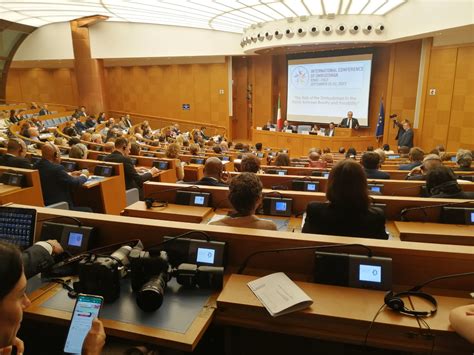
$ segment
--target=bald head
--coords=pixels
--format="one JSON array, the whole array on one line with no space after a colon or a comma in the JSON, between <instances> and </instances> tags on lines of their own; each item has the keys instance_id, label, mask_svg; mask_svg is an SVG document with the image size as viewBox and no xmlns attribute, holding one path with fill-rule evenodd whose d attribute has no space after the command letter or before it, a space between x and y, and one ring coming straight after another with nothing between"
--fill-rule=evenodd
<instances>
[{"instance_id":1,"label":"bald head","mask_svg":"<svg viewBox=\"0 0 474 355\"><path fill-rule=\"evenodd\" d=\"M42 145L41 150L42 154L42 158L47 160L50 161L56 161L60 156L59 148L52 144L49 143Z\"/></svg>"},{"instance_id":2,"label":"bald head","mask_svg":"<svg viewBox=\"0 0 474 355\"><path fill-rule=\"evenodd\" d=\"M7 150L8 153L18 157L22 156L23 158L26 154L26 144L22 140L15 138L13 138L8 141Z\"/></svg>"},{"instance_id":3,"label":"bald head","mask_svg":"<svg viewBox=\"0 0 474 355\"><path fill-rule=\"evenodd\" d=\"M206 162L204 168L204 176L207 177L211 177L215 178L219 180L221 176L223 168L223 164L222 164L221 160L216 157L211 157L206 160Z\"/></svg>"}]
</instances>

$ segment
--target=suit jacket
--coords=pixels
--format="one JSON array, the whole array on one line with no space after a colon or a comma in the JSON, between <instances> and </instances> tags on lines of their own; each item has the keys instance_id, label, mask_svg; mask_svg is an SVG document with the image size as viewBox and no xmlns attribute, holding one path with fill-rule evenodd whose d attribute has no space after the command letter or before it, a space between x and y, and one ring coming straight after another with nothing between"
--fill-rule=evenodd
<instances>
[{"instance_id":1,"label":"suit jacket","mask_svg":"<svg viewBox=\"0 0 474 355\"><path fill-rule=\"evenodd\" d=\"M334 136L335 134L335 129L331 130L327 129L325 132L325 136Z\"/></svg>"},{"instance_id":2,"label":"suit jacket","mask_svg":"<svg viewBox=\"0 0 474 355\"><path fill-rule=\"evenodd\" d=\"M39 245L34 245L22 252L22 259L25 275L27 279L41 272L50 266L54 264L54 259L45 248Z\"/></svg>"},{"instance_id":3,"label":"suit jacket","mask_svg":"<svg viewBox=\"0 0 474 355\"><path fill-rule=\"evenodd\" d=\"M103 161L107 162L122 163L124 167L125 179L126 190L137 188L140 192L140 197L142 194L141 188L144 182L151 179L152 177L151 173L138 174L130 158L125 156L119 151L115 151L105 157Z\"/></svg>"},{"instance_id":4,"label":"suit jacket","mask_svg":"<svg viewBox=\"0 0 474 355\"><path fill-rule=\"evenodd\" d=\"M78 187L85 183L88 179L84 176L74 177L68 174L63 166L60 164L53 163L45 159L41 159L34 167L39 170L40 179L44 202L46 206L59 202L64 201L68 202L70 208L74 207L71 192L72 187Z\"/></svg>"},{"instance_id":5,"label":"suit jacket","mask_svg":"<svg viewBox=\"0 0 474 355\"><path fill-rule=\"evenodd\" d=\"M377 169L370 169L364 168L365 171L368 179L390 179L390 175L388 173L381 171Z\"/></svg>"},{"instance_id":6,"label":"suit jacket","mask_svg":"<svg viewBox=\"0 0 474 355\"><path fill-rule=\"evenodd\" d=\"M77 121L75 125L75 126L78 131L82 131L87 130L88 127L81 122L82 121Z\"/></svg>"},{"instance_id":7,"label":"suit jacket","mask_svg":"<svg viewBox=\"0 0 474 355\"><path fill-rule=\"evenodd\" d=\"M329 203L324 203L312 202L307 205L306 216L305 222L302 231L304 233L325 234L342 236L371 238L378 239L389 239L385 229L385 218L383 212L379 209L371 206L368 211L356 211L339 208Z\"/></svg>"},{"instance_id":8,"label":"suit jacket","mask_svg":"<svg viewBox=\"0 0 474 355\"><path fill-rule=\"evenodd\" d=\"M215 179L211 177L204 177L199 180L191 184L196 185L200 185L215 186L219 186L228 187L228 185Z\"/></svg>"},{"instance_id":9,"label":"suit jacket","mask_svg":"<svg viewBox=\"0 0 474 355\"><path fill-rule=\"evenodd\" d=\"M7 153L8 154L1 155L0 158L0 166L6 166L20 168L28 169L32 169L33 167L31 163L26 159L21 157L17 157Z\"/></svg>"},{"instance_id":10,"label":"suit jacket","mask_svg":"<svg viewBox=\"0 0 474 355\"><path fill-rule=\"evenodd\" d=\"M40 116L45 115L51 114L51 112L43 108L43 109L40 110L39 113Z\"/></svg>"},{"instance_id":11,"label":"suit jacket","mask_svg":"<svg viewBox=\"0 0 474 355\"><path fill-rule=\"evenodd\" d=\"M349 128L349 120L348 118L344 118L341 122L340 127L345 128ZM356 118L352 118L352 128L354 129L358 129L360 126L358 120Z\"/></svg>"},{"instance_id":12,"label":"suit jacket","mask_svg":"<svg viewBox=\"0 0 474 355\"><path fill-rule=\"evenodd\" d=\"M407 170L409 171L416 167L420 166L423 163L420 161L418 162L414 162L406 164L404 164L400 165L398 170Z\"/></svg>"},{"instance_id":13,"label":"suit jacket","mask_svg":"<svg viewBox=\"0 0 474 355\"><path fill-rule=\"evenodd\" d=\"M404 131L398 140L398 144L401 148L401 146L406 146L410 148L414 147L413 146L413 142L414 134L412 129L410 127L408 130Z\"/></svg>"}]
</instances>

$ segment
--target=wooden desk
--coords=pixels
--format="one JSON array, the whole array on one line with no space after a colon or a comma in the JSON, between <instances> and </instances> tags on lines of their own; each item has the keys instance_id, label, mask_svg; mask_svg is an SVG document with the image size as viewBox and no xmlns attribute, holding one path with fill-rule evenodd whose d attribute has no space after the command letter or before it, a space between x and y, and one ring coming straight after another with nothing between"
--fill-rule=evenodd
<instances>
[{"instance_id":1,"label":"wooden desk","mask_svg":"<svg viewBox=\"0 0 474 355\"><path fill-rule=\"evenodd\" d=\"M38 170L17 168L2 166L0 166L0 174L7 171L24 175L25 187L20 187L5 185L1 185L0 194L0 204L4 204L10 202L22 204L27 204L35 206L44 206L43 195L42 196L41 184Z\"/></svg>"},{"instance_id":2,"label":"wooden desk","mask_svg":"<svg viewBox=\"0 0 474 355\"><path fill-rule=\"evenodd\" d=\"M215 297L211 297L200 313L194 320L185 333L181 333L129 323L113 320L101 318L107 335L149 343L175 349L189 352L193 351L212 321L214 312ZM72 313L48 308L41 306L45 301L52 297L60 290L62 286L58 285L45 292L34 300L30 306L24 312L25 318L50 323L65 325L69 324Z\"/></svg>"},{"instance_id":3,"label":"wooden desk","mask_svg":"<svg viewBox=\"0 0 474 355\"><path fill-rule=\"evenodd\" d=\"M200 164L189 164L184 166L184 178L183 180L187 182L194 182L199 180L203 177L203 173L204 165Z\"/></svg>"},{"instance_id":4,"label":"wooden desk","mask_svg":"<svg viewBox=\"0 0 474 355\"><path fill-rule=\"evenodd\" d=\"M363 345L370 323L384 301L385 292L300 282L296 282L314 301L313 305L305 310L289 314L275 318L271 317L246 284L257 277L232 274L217 300L216 322L221 324L321 339ZM377 318L368 336L367 345L413 352L431 351L432 340L415 338L410 334L418 331L418 324L415 318L400 315L386 308ZM435 296L438 302L438 310L434 316L425 319L435 336L435 352L442 351L459 354L472 352L472 345L457 335L449 325L449 313L452 308L472 303L471 299L439 296ZM432 309L422 300L412 298L416 309ZM230 343L227 348L233 348Z\"/></svg>"},{"instance_id":5,"label":"wooden desk","mask_svg":"<svg viewBox=\"0 0 474 355\"><path fill-rule=\"evenodd\" d=\"M153 207L148 210L144 201L139 201L127 207L123 211L122 215L126 216L166 220L194 223L200 223L208 216L212 213L212 208L208 207L190 206L171 204L161 207Z\"/></svg>"},{"instance_id":6,"label":"wooden desk","mask_svg":"<svg viewBox=\"0 0 474 355\"><path fill-rule=\"evenodd\" d=\"M447 244L466 245L474 246L474 226L470 225L459 225L435 223L405 222L396 221L394 224L400 235L400 239L403 241L421 242L428 243Z\"/></svg>"}]
</instances>

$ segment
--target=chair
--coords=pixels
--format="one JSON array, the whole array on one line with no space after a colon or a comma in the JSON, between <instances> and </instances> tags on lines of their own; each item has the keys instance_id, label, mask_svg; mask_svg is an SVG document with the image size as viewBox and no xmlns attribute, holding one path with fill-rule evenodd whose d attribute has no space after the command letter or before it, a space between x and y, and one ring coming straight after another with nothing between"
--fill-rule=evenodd
<instances>
[{"instance_id":1,"label":"chair","mask_svg":"<svg viewBox=\"0 0 474 355\"><path fill-rule=\"evenodd\" d=\"M69 210L69 206L68 202L64 201L63 201L56 203L46 206L48 208L61 209L65 210Z\"/></svg>"},{"instance_id":2,"label":"chair","mask_svg":"<svg viewBox=\"0 0 474 355\"><path fill-rule=\"evenodd\" d=\"M131 188L133 189L126 190L126 206L128 206L134 203L139 201L139 190L136 188Z\"/></svg>"}]
</instances>

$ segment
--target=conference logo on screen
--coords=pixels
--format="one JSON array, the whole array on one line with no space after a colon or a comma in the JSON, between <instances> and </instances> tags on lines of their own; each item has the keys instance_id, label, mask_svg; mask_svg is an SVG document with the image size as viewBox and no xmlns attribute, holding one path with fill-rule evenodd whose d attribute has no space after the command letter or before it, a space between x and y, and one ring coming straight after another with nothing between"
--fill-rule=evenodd
<instances>
[{"instance_id":1,"label":"conference logo on screen","mask_svg":"<svg viewBox=\"0 0 474 355\"><path fill-rule=\"evenodd\" d=\"M292 85L296 88L304 88L308 87L310 79L309 71L306 68L302 66L297 66L292 70L291 75L291 81Z\"/></svg>"}]
</instances>

